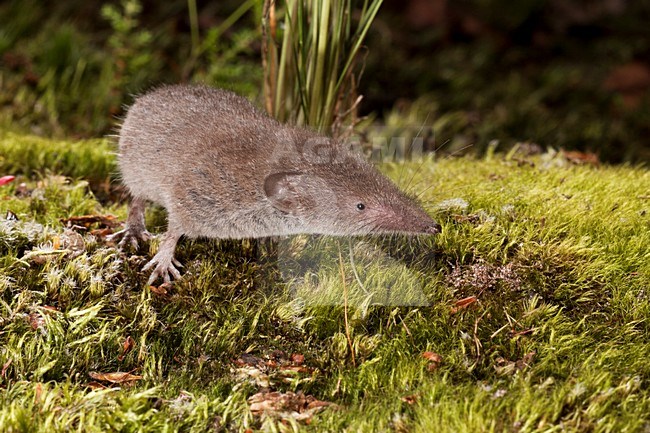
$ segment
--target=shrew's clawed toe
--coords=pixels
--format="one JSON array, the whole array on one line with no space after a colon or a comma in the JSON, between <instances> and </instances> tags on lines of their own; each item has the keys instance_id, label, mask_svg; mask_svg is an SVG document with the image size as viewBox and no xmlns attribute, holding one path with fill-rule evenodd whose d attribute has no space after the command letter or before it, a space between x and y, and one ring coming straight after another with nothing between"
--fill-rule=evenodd
<instances>
[{"instance_id":1,"label":"shrew's clawed toe","mask_svg":"<svg viewBox=\"0 0 650 433\"><path fill-rule=\"evenodd\" d=\"M148 285L150 285L160 277L166 283L171 281L171 279L180 279L180 273L177 268L183 267L174 257L174 251L180 235L169 229L163 236L157 253L145 266L142 271L147 271L153 268L153 271L148 280Z\"/></svg>"},{"instance_id":2,"label":"shrew's clawed toe","mask_svg":"<svg viewBox=\"0 0 650 433\"><path fill-rule=\"evenodd\" d=\"M158 257L161 255L156 253L156 256L143 267L143 271L147 271L154 267L154 269L149 278L147 284L152 285L157 279L162 278L164 283L169 283L172 279L176 280L180 278L180 273L177 268L183 266L175 259L164 256Z\"/></svg>"},{"instance_id":3,"label":"shrew's clawed toe","mask_svg":"<svg viewBox=\"0 0 650 433\"><path fill-rule=\"evenodd\" d=\"M153 235L146 230L135 230L128 227L107 237L107 240L111 242L116 242L119 249L123 250L129 247L133 250L137 250L140 242L146 243L153 238Z\"/></svg>"}]
</instances>

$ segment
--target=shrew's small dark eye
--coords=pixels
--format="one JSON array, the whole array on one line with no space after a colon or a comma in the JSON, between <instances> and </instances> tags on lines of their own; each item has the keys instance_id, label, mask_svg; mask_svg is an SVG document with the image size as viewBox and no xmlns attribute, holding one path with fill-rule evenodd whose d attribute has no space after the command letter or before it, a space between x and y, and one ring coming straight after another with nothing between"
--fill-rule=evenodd
<instances>
[{"instance_id":1,"label":"shrew's small dark eye","mask_svg":"<svg viewBox=\"0 0 650 433\"><path fill-rule=\"evenodd\" d=\"M362 203L358 203L356 206L356 208L360 211L364 210L365 209L365 205Z\"/></svg>"}]
</instances>

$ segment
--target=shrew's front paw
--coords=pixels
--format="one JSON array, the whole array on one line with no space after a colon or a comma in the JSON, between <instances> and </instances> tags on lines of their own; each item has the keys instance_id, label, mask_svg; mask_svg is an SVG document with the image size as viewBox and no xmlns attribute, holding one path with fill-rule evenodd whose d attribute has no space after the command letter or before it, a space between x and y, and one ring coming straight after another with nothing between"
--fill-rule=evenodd
<instances>
[{"instance_id":1,"label":"shrew's front paw","mask_svg":"<svg viewBox=\"0 0 650 433\"><path fill-rule=\"evenodd\" d=\"M147 271L153 268L153 271L150 276L147 283L148 285L152 285L158 278L162 279L164 283L169 283L170 281L179 279L181 275L177 268L177 267L181 268L182 266L175 258L167 256L168 255L158 253L143 267L142 271Z\"/></svg>"}]
</instances>

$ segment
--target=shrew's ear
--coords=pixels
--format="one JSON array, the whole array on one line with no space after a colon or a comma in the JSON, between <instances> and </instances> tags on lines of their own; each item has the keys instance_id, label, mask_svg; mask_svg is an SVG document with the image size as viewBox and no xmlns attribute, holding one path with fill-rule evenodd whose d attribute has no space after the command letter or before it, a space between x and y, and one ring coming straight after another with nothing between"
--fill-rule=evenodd
<instances>
[{"instance_id":1,"label":"shrew's ear","mask_svg":"<svg viewBox=\"0 0 650 433\"><path fill-rule=\"evenodd\" d=\"M297 216L300 210L302 201L304 201L299 192L299 185L304 179L304 175L299 172L280 172L268 175L264 182L264 191L267 198L273 207L285 213Z\"/></svg>"}]
</instances>

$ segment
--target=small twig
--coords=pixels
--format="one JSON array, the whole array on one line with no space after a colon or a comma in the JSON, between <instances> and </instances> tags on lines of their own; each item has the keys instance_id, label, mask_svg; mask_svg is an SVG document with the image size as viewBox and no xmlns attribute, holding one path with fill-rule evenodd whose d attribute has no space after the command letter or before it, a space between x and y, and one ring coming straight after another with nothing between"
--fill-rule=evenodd
<instances>
[{"instance_id":1,"label":"small twig","mask_svg":"<svg viewBox=\"0 0 650 433\"><path fill-rule=\"evenodd\" d=\"M490 339L492 339L494 338L505 329L508 328L509 325L507 324L505 325L504 325L493 333L490 337Z\"/></svg>"},{"instance_id":2,"label":"small twig","mask_svg":"<svg viewBox=\"0 0 650 433\"><path fill-rule=\"evenodd\" d=\"M478 325L487 312L488 310L486 309L481 316L476 319L474 324L473 337L477 353L476 356L478 361L481 355L481 351L482 343L481 343L479 338L478 337Z\"/></svg>"},{"instance_id":3,"label":"small twig","mask_svg":"<svg viewBox=\"0 0 650 433\"><path fill-rule=\"evenodd\" d=\"M339 377L337 381L336 387L332 394L331 393L332 397L333 397L338 395L340 391L341 386L341 382L342 380L340 376Z\"/></svg>"},{"instance_id":4,"label":"small twig","mask_svg":"<svg viewBox=\"0 0 650 433\"><path fill-rule=\"evenodd\" d=\"M348 291L344 272L342 256L340 249L339 248L339 253L340 271L342 279L343 286L344 292L344 321L346 337L348 342L349 347L352 360L353 366L356 367L356 363L353 346L351 338L350 333L348 318Z\"/></svg>"},{"instance_id":5,"label":"small twig","mask_svg":"<svg viewBox=\"0 0 650 433\"><path fill-rule=\"evenodd\" d=\"M409 337L412 337L412 335L409 329L404 321L400 316L400 321L404 329Z\"/></svg>"},{"instance_id":6,"label":"small twig","mask_svg":"<svg viewBox=\"0 0 650 433\"><path fill-rule=\"evenodd\" d=\"M357 282L365 294L369 294L364 285L361 281L360 277L357 272L354 257L352 245L352 241L348 238L349 251L350 261L353 272L354 275Z\"/></svg>"},{"instance_id":7,"label":"small twig","mask_svg":"<svg viewBox=\"0 0 650 433\"><path fill-rule=\"evenodd\" d=\"M518 321L509 315L507 309L504 308L504 312L509 323L511 329L515 329L515 324L518 324Z\"/></svg>"}]
</instances>

